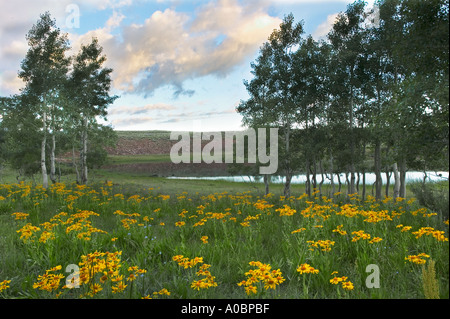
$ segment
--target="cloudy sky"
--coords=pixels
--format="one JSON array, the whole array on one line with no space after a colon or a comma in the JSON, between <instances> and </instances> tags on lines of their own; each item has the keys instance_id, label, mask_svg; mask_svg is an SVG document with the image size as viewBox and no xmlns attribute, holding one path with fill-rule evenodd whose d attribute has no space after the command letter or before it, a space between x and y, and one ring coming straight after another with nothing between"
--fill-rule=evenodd
<instances>
[{"instance_id":1,"label":"cloudy sky","mask_svg":"<svg viewBox=\"0 0 450 319\"><path fill-rule=\"evenodd\" d=\"M97 37L107 57L107 66L113 68L113 94L121 96L109 108L108 122L117 130L199 130L208 131L241 129L241 117L234 111L237 104L248 97L243 83L244 79L251 79L250 64L257 56L261 45L266 41L272 30L278 28L284 16L292 12L297 22L303 20L306 33L318 38L326 36L338 12L344 11L351 0L124 0L22 0L8 1L0 0L0 97L18 93L24 83L16 76L28 48L25 35L43 12L49 11L62 31L68 33L73 53L78 52L81 44L90 42L93 37Z\"/></svg>"}]
</instances>

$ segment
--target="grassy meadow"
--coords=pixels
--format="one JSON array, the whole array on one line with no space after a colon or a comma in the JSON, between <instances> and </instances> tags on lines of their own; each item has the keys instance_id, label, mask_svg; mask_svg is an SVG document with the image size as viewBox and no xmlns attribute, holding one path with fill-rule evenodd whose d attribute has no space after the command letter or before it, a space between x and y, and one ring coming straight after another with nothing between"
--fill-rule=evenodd
<instances>
[{"instance_id":1,"label":"grassy meadow","mask_svg":"<svg viewBox=\"0 0 450 319\"><path fill-rule=\"evenodd\" d=\"M146 298L160 299L201 298L235 299L240 298L310 299L325 298L365 299L370 298L449 298L449 264L448 219L422 207L412 198L385 199L377 203L370 195L364 200L356 195L316 193L310 198L302 194L300 185L292 190L293 197L283 198L275 187L267 197L257 186L253 189L246 183L230 183L219 181L200 181L164 180L169 184L156 186L165 179L156 178L147 183L128 177L129 184L100 180L86 187L67 182L53 184L47 189L30 182L0 184L0 296L4 298L97 298L101 299Z\"/></svg>"}]
</instances>

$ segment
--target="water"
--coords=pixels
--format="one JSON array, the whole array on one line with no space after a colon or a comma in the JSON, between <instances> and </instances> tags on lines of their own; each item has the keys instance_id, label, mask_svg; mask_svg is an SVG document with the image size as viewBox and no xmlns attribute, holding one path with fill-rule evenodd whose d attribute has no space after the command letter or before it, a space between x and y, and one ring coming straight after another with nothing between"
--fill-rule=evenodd
<instances>
[{"instance_id":1,"label":"water","mask_svg":"<svg viewBox=\"0 0 450 319\"><path fill-rule=\"evenodd\" d=\"M258 182L263 183L262 177L256 178L252 176L217 176L213 177L203 176L201 177L167 177L170 179L181 179L204 180L222 180L236 182ZM449 172L427 172L427 181L444 181L449 179ZM412 171L406 173L406 182L423 181L424 173L422 172ZM297 175L292 177L291 184L301 184L306 182L306 175ZM375 173L366 173L366 185L372 185L375 181ZM282 176L272 176L270 183L284 183L286 179ZM345 174L340 174L341 183L345 184ZM382 173L382 181L385 185L387 180L385 173ZM320 174L316 174L317 183L321 182L322 178ZM330 180L324 177L324 184L330 184ZM394 177L392 173L390 180L391 186L394 182ZM337 184L338 180L336 175L334 175L334 183ZM362 174L360 174L360 186L362 183ZM312 182L312 175L309 176Z\"/></svg>"}]
</instances>

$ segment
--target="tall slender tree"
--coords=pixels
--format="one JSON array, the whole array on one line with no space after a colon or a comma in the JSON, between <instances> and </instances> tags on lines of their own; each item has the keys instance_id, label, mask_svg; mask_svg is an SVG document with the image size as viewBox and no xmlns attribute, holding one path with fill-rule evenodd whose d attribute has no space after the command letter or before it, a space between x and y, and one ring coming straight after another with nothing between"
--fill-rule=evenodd
<instances>
[{"instance_id":1,"label":"tall slender tree","mask_svg":"<svg viewBox=\"0 0 450 319\"><path fill-rule=\"evenodd\" d=\"M46 158L47 135L51 134L52 142L52 159L54 159L54 138L56 118L58 113L58 97L63 85L70 61L66 56L69 46L67 34L63 34L57 26L55 20L51 19L50 13L46 12L40 16L40 20L31 28L26 37L29 47L29 49L24 60L22 61L19 76L25 83L25 87L22 91L22 95L26 95L30 106L30 114L34 114L40 121L41 147L41 167L43 187L48 188L48 176Z\"/></svg>"},{"instance_id":2,"label":"tall slender tree","mask_svg":"<svg viewBox=\"0 0 450 319\"><path fill-rule=\"evenodd\" d=\"M282 151L283 157L283 166L285 173L285 179L284 196L289 198L291 181L293 173L292 160L293 151L291 149L291 134L292 128L295 122L295 102L293 92L293 81L292 77L293 67L293 50L297 48L301 42L301 37L304 32L303 25L303 21L296 24L294 22L294 15L291 13L284 18L279 28L273 31L269 38L269 42L272 55L271 59L273 67L271 88L276 106L274 110L277 115L276 122L282 129L284 140L284 147Z\"/></svg>"},{"instance_id":3,"label":"tall slender tree","mask_svg":"<svg viewBox=\"0 0 450 319\"><path fill-rule=\"evenodd\" d=\"M90 129L96 124L99 117L106 119L108 105L112 104L119 96L111 96L110 92L112 80L110 75L113 69L102 66L106 60L106 56L102 54L102 48L99 44L97 39L93 38L90 44L82 46L79 53L74 59L73 70L70 76L69 85L72 96L72 116L73 122L80 132L80 184L87 184L88 180L88 167L87 163L88 149L88 140Z\"/></svg>"},{"instance_id":4,"label":"tall slender tree","mask_svg":"<svg viewBox=\"0 0 450 319\"><path fill-rule=\"evenodd\" d=\"M335 58L339 61L336 65L337 76L335 80L341 82L338 98L341 105L346 106L347 119L350 132L349 137L350 159L349 157L350 178L349 193L356 193L355 183L356 179L355 173L356 171L356 141L354 131L356 124L355 117L355 113L358 103L358 97L360 93L361 82L357 71L360 59L362 53L364 12L365 4L363 1L356 1L348 6L346 12L339 14L338 18L328 36L333 48L336 53Z\"/></svg>"}]
</instances>

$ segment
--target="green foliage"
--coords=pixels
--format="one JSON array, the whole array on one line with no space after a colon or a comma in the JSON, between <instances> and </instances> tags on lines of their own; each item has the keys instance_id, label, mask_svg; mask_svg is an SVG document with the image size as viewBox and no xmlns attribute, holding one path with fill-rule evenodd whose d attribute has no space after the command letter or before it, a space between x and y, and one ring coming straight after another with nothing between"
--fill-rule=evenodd
<instances>
[{"instance_id":1,"label":"green foliage","mask_svg":"<svg viewBox=\"0 0 450 319\"><path fill-rule=\"evenodd\" d=\"M82 155L80 162L83 183L87 183L87 167L97 167L104 163L107 155L104 147L116 145L117 135L110 127L103 127L97 123L98 115L106 119L107 107L118 97L107 94L111 87L110 68L101 68L106 58L102 53L102 49L95 38L89 45L83 45L79 54L72 58L67 56L69 48L68 35L61 32L48 11L42 15L26 36L29 48L21 66L19 77L26 83L20 95L1 99L0 104L1 141L0 139L1 159L9 162L12 168L19 170L19 175L33 175L40 167L44 188L48 187L47 173L50 173L51 181L56 182L56 156L70 150L79 150Z\"/></svg>"},{"instance_id":2,"label":"green foliage","mask_svg":"<svg viewBox=\"0 0 450 319\"><path fill-rule=\"evenodd\" d=\"M379 17L372 21L368 6L362 1L355 1L339 14L326 41L316 41L310 36L301 38L303 28L301 22L295 30L293 14L286 16L279 29L275 30L260 50L260 54L252 65L253 80L243 81L251 98L241 102L237 110L243 117L244 124L251 126L266 125L279 126L285 137L280 152L284 159L279 163L285 171L301 170L312 174L320 164L330 174L341 172L350 173L349 192L355 192L355 173L375 170L377 178L377 198L381 197L381 170L389 172L398 166L400 177L393 196L405 196L405 175L407 170L448 169L448 104L448 51L449 45L448 0L419 1L411 0L381 0L377 2ZM372 156L374 163L373 167L366 164Z\"/></svg>"},{"instance_id":3,"label":"green foliage","mask_svg":"<svg viewBox=\"0 0 450 319\"><path fill-rule=\"evenodd\" d=\"M410 187L415 197L419 202L423 206L439 214L443 220L449 219L449 186L448 182L420 182L410 183L409 187Z\"/></svg>"}]
</instances>

